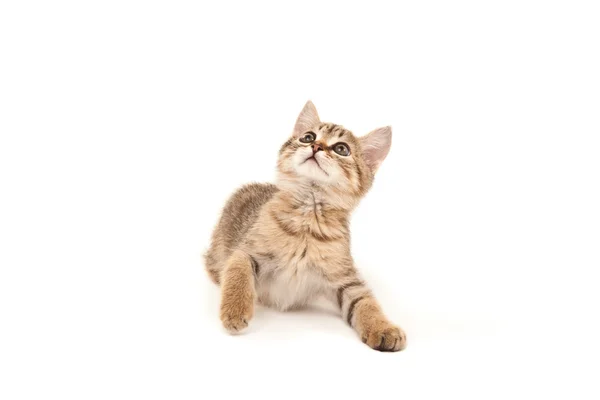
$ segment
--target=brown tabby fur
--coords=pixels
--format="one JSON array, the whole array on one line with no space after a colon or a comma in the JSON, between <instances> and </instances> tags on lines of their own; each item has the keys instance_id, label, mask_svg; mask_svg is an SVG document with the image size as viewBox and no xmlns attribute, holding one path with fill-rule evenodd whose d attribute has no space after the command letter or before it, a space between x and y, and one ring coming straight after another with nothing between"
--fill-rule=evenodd
<instances>
[{"instance_id":1,"label":"brown tabby fur","mask_svg":"<svg viewBox=\"0 0 600 400\"><path fill-rule=\"evenodd\" d=\"M372 185L375 172L388 153L391 142L391 128L380 128L359 139L339 125L321 122L313 104L308 102L299 116L292 136L280 149L277 184L250 184L239 189L228 201L213 234L211 246L206 254L206 268L213 281L222 287L221 311L220 316L225 328L233 333L245 329L253 315L255 301L283 310L303 306L318 296L325 295L339 306L342 316L357 332L364 343L379 351L398 351L406 347L406 336L402 330L388 321L377 302L356 269L350 251L349 217L351 212ZM351 149L348 156L340 156L332 149L341 141ZM316 139L312 144L299 141L308 132L315 133Z\"/></svg>"}]
</instances>

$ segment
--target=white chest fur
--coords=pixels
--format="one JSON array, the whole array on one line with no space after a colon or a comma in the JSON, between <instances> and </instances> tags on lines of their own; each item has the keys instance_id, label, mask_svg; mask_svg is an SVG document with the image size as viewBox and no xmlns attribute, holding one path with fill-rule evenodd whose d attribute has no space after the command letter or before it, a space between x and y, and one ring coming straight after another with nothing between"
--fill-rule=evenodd
<instances>
[{"instance_id":1,"label":"white chest fur","mask_svg":"<svg viewBox=\"0 0 600 400\"><path fill-rule=\"evenodd\" d=\"M291 265L286 267L273 269L270 272L263 274L259 280L257 289L259 298L262 303L276 308L282 310L299 307L305 305L322 293L323 285L322 276L312 269L294 268Z\"/></svg>"},{"instance_id":2,"label":"white chest fur","mask_svg":"<svg viewBox=\"0 0 600 400\"><path fill-rule=\"evenodd\" d=\"M271 306L281 310L285 310L303 306L323 293L325 282L321 269L317 248L305 241L302 246L291 251L284 244L278 251L273 253L271 258L262 258L257 260L260 266L260 274L257 287L259 299L263 304Z\"/></svg>"}]
</instances>

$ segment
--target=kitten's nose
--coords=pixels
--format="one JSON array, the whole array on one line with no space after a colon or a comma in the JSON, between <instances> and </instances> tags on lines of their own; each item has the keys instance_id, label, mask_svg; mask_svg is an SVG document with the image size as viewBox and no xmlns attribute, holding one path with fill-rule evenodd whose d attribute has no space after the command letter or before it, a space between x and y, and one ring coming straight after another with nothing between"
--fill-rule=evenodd
<instances>
[{"instance_id":1,"label":"kitten's nose","mask_svg":"<svg viewBox=\"0 0 600 400\"><path fill-rule=\"evenodd\" d=\"M323 147L321 143L317 142L316 142L314 143L313 144L313 154L315 154L319 151L323 151Z\"/></svg>"}]
</instances>

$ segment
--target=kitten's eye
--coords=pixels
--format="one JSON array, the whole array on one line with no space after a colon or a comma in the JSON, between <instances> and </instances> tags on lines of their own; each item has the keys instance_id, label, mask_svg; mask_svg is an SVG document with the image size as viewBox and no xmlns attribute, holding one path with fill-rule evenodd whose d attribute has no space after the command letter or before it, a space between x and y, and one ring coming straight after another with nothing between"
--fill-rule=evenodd
<instances>
[{"instance_id":1,"label":"kitten's eye","mask_svg":"<svg viewBox=\"0 0 600 400\"><path fill-rule=\"evenodd\" d=\"M338 143L333 146L333 150L338 154L342 156L347 156L350 154L350 150L348 146L344 143Z\"/></svg>"},{"instance_id":2,"label":"kitten's eye","mask_svg":"<svg viewBox=\"0 0 600 400\"><path fill-rule=\"evenodd\" d=\"M303 136L299 138L299 141L303 143L309 143L313 142L316 138L316 137L315 133L311 132L308 132L303 135Z\"/></svg>"}]
</instances>

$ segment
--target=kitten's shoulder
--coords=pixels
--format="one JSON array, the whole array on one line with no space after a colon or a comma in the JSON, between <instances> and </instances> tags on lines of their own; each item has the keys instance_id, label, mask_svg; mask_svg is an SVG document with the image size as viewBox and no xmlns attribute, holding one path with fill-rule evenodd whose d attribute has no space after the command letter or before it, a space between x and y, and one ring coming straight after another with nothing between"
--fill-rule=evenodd
<instances>
[{"instance_id":1,"label":"kitten's shoulder","mask_svg":"<svg viewBox=\"0 0 600 400\"><path fill-rule=\"evenodd\" d=\"M269 183L250 183L239 188L233 193L228 202L228 203L249 202L263 204L271 198L278 190L276 185Z\"/></svg>"},{"instance_id":2,"label":"kitten's shoulder","mask_svg":"<svg viewBox=\"0 0 600 400\"><path fill-rule=\"evenodd\" d=\"M257 220L261 209L265 203L269 201L278 190L275 185L267 183L253 183L245 185L238 189L231 195L223 209L219 222L213 234L213 244L209 252L209 256L214 253L218 253L218 248L224 249L223 260L229 255L231 250L237 246L249 229Z\"/></svg>"},{"instance_id":3,"label":"kitten's shoulder","mask_svg":"<svg viewBox=\"0 0 600 400\"><path fill-rule=\"evenodd\" d=\"M258 219L260 211L264 204L268 202L278 190L275 185L267 183L252 183L241 187L232 194L226 203L221 214L219 221L213 233L211 245L206 254L206 267L210 275L214 282L219 283L220 271L225 261L242 240L250 228Z\"/></svg>"},{"instance_id":4,"label":"kitten's shoulder","mask_svg":"<svg viewBox=\"0 0 600 400\"><path fill-rule=\"evenodd\" d=\"M278 189L274 184L266 183L251 183L241 187L234 192L229 199L223 211L223 216L238 217L235 219L247 219L254 220L262 206L271 199Z\"/></svg>"}]
</instances>

